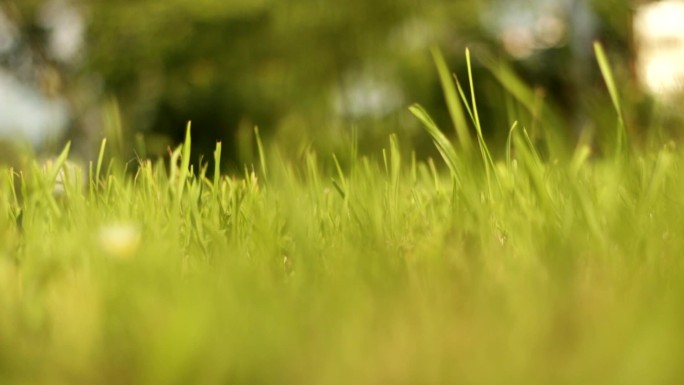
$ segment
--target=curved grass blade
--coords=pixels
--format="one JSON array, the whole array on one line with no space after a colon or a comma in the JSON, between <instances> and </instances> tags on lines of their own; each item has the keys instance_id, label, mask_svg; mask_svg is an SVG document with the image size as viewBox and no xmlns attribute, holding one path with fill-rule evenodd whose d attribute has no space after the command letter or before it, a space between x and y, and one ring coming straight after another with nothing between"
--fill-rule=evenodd
<instances>
[{"instance_id":1,"label":"curved grass blade","mask_svg":"<svg viewBox=\"0 0 684 385\"><path fill-rule=\"evenodd\" d=\"M493 198L490 179L493 173L498 185L500 189L501 187L497 174L491 171L495 168L493 159L484 139L478 111L474 87L470 50L466 47L466 61L468 73L468 77L471 94L471 106L473 121L475 125L478 137L478 142L483 160L484 164L490 198ZM463 91L459 88L461 95L464 99L463 102L467 104Z\"/></svg>"},{"instance_id":2,"label":"curved grass blade","mask_svg":"<svg viewBox=\"0 0 684 385\"><path fill-rule=\"evenodd\" d=\"M618 118L618 125L616 139L616 155L623 153L623 148L626 137L626 129L623 112L618 91L610 65L602 45L598 42L594 42L594 49L597 61L611 98L612 103L616 111Z\"/></svg>"},{"instance_id":3,"label":"curved grass blade","mask_svg":"<svg viewBox=\"0 0 684 385\"><path fill-rule=\"evenodd\" d=\"M436 124L420 104L414 104L409 107L410 112L423 123L424 127L432 138L437 148L448 167L452 175L460 186L461 183L461 174L459 168L460 160L452 144L437 126Z\"/></svg>"},{"instance_id":4,"label":"curved grass blade","mask_svg":"<svg viewBox=\"0 0 684 385\"><path fill-rule=\"evenodd\" d=\"M440 81L446 102L451 118L453 124L461 146L464 153L469 154L473 148L472 139L469 133L464 111L459 98L455 85L445 60L440 50L436 48L432 48L432 54L438 73Z\"/></svg>"},{"instance_id":5,"label":"curved grass blade","mask_svg":"<svg viewBox=\"0 0 684 385\"><path fill-rule=\"evenodd\" d=\"M532 131L532 137L536 139L537 127L541 128L541 133L544 139L548 152L554 157L565 157L566 153L565 149L568 139L559 134L562 130L558 129L565 124L551 105L544 103L543 93L527 85L505 61L498 60L488 55L479 55L480 61L497 80L509 95L528 113L531 120L529 124ZM524 117L512 113L513 107L508 106L510 119L519 121L519 125L526 126ZM543 129L547 127L552 129Z\"/></svg>"}]
</instances>

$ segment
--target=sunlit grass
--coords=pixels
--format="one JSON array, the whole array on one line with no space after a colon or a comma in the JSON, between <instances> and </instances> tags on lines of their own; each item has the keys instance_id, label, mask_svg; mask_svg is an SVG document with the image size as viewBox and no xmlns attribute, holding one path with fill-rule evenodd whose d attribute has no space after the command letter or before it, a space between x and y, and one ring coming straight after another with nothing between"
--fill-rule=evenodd
<instances>
[{"instance_id":1,"label":"sunlit grass","mask_svg":"<svg viewBox=\"0 0 684 385\"><path fill-rule=\"evenodd\" d=\"M142 159L135 169L108 157L106 141L95 164L83 166L84 182L65 166L69 147L50 166L0 171L0 384L154 384L299 383L343 384L502 383L543 384L566 383L679 383L684 375L678 361L684 352L684 271L680 259L684 230L684 155L671 143L652 153L630 149L591 159L589 145L581 144L566 154L541 156L522 125L512 124L508 148L501 159L491 155L484 138L478 133L480 152L463 150L475 146L462 128L466 114L477 120L461 84L446 91L448 103L464 103L465 108L450 106L461 143L451 143L419 105L412 108L433 137L447 167L402 157L401 144L393 136L375 158L359 156L353 146L350 165L344 166L330 155L335 172L324 171L318 155L309 151L297 162L282 159L258 140L260 164L238 175L207 174L204 165L190 165L190 138L171 153L168 162ZM61 174L62 192L55 195L54 183ZM221 145L217 145L213 161L220 165Z\"/></svg>"}]
</instances>

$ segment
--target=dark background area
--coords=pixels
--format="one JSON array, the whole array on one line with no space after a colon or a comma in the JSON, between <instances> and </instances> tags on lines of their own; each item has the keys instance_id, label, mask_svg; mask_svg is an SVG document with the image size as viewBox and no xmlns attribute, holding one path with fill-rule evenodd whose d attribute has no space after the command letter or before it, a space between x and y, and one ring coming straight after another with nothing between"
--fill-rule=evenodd
<instances>
[{"instance_id":1,"label":"dark background area","mask_svg":"<svg viewBox=\"0 0 684 385\"><path fill-rule=\"evenodd\" d=\"M631 23L636 3L619 0L548 0L544 1L464 0L350 0L342 2L304 0L3 0L0 4L6 29L4 46L0 27L0 69L23 85L37 91L46 100L63 100L68 117L62 134L36 146L40 152L59 148L67 138L74 140L79 156L91 160L101 137L108 136L125 157L162 155L183 138L187 121L192 120L194 155L210 157L217 140L223 143L226 165L237 168L254 160L253 127L258 126L266 141L277 144L286 156L297 157L307 147L323 152L346 152L352 129L358 131L362 153L374 152L386 144L388 134L395 133L422 157L434 154L431 142L406 108L415 102L423 104L449 136L453 134L429 48L440 47L453 71L465 80L464 48L470 47L474 55L476 92L486 133L493 143L501 143L512 123L506 112L506 96L497 81L478 59L485 57L508 64L559 117L556 129L565 131L570 140L610 119L612 110L593 56L592 41L601 40L609 53L621 85L637 103L645 97L636 90ZM63 48L68 45L67 30L72 30L72 51Z\"/></svg>"}]
</instances>

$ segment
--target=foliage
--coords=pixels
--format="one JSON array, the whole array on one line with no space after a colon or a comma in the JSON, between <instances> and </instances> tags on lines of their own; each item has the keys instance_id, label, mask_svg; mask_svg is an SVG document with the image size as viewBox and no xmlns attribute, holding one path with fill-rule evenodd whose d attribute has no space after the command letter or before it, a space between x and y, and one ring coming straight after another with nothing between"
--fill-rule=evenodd
<instances>
[{"instance_id":1,"label":"foliage","mask_svg":"<svg viewBox=\"0 0 684 385\"><path fill-rule=\"evenodd\" d=\"M294 134L304 142L325 136L318 124L325 124L323 117L331 116L333 101L331 90L339 86L349 72L363 68L368 61L392 62L392 51L387 46L388 36L415 12L410 11L410 1L348 1L331 6L315 1L196 1L180 0L166 1L147 0L132 2L104 1L90 2L89 71L101 73L108 90L119 98L127 126L169 135L176 142L182 141L184 123L191 119L195 125L195 144L208 153L217 139L227 143L227 156L236 157L241 138L257 124L269 134L289 120L299 122Z\"/></svg>"},{"instance_id":2,"label":"foliage","mask_svg":"<svg viewBox=\"0 0 684 385\"><path fill-rule=\"evenodd\" d=\"M405 109L415 99L430 109L434 120L443 126L449 120L430 61L429 48L433 45L444 47L445 60L461 74L466 71L463 49L470 45L476 58L506 57L497 43L498 37L483 25L487 10L500 8L501 1L458 1L432 0L417 2L407 0L349 1L333 5L318 1L264 0L251 1L185 0L94 1L76 0L8 0L0 6L16 25L42 76L42 88L65 94L72 107L74 132L86 138L98 138L110 128L99 124L98 113L110 117L107 107L112 99L117 102L124 143L135 143L135 133L146 133L144 146L137 145L134 152L159 155L183 139L186 121L194 121L194 154L208 156L216 140L224 141L224 160L235 166L254 161L255 147L250 134L254 126L260 126L265 137L279 142L283 151L296 158L310 146L324 153L343 147L352 127L357 127L362 153L374 153L392 130L404 141L411 141L419 154L429 154L430 147ZM609 100L603 99L593 86L599 83L597 73L581 70L588 61L577 52L591 52L591 36L577 43L568 37L567 44L538 52L527 60L506 61L530 83L537 85L538 103L557 104L564 119L558 119L558 129L571 134L586 128L583 119L598 122ZM83 53L70 63L55 62L46 49L49 32L41 22L41 8L51 3L76 5L87 23ZM472 70L480 80L478 96L486 137L503 144L510 122L502 119L502 95L494 79L485 74L477 59ZM590 2L603 24L602 39L611 42L609 53L628 51L628 9L619 2ZM380 99L393 100L390 108L361 116L350 112L352 104L372 105L367 99L379 85L389 85ZM620 81L629 77L625 70L616 74ZM124 157L133 157L132 145ZM566 25L569 31L578 26Z\"/></svg>"}]
</instances>

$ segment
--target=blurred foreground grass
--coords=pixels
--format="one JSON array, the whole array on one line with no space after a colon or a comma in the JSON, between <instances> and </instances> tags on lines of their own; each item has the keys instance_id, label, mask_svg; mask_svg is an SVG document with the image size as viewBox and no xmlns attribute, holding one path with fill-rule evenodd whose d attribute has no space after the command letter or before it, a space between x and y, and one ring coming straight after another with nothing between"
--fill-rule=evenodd
<instances>
[{"instance_id":1,"label":"blurred foreground grass","mask_svg":"<svg viewBox=\"0 0 684 385\"><path fill-rule=\"evenodd\" d=\"M19 177L3 169L0 205L0 375L3 384L426 383L678 383L684 376L679 360L684 353L684 272L680 258L684 245L683 154L668 148L655 154L581 164L538 164L545 176L535 183L534 170L515 161L495 164L499 184L490 191L476 167L465 168L460 185L427 165L401 159L393 141L384 163L361 158L331 182L320 171L313 153L300 165L273 162L261 179L250 171L243 178L207 177L200 172L143 161L134 178L103 170L99 180L91 173L83 192L73 178L65 178L65 191L55 198L50 187L50 171ZM14 196L12 184L20 184L27 194L21 204ZM21 209L22 230L14 221Z\"/></svg>"},{"instance_id":2,"label":"blurred foreground grass","mask_svg":"<svg viewBox=\"0 0 684 385\"><path fill-rule=\"evenodd\" d=\"M218 167L211 176L189 164L190 137L172 153L169 162L141 160L133 176L120 161L96 161L80 173L76 167L64 167L68 149L50 165L0 170L0 384L421 384L425 383L616 384L675 384L684 381L684 270L681 259L684 229L684 154L671 143L656 151L626 150L591 160L588 146L581 144L566 156L553 153L542 159L523 128L512 128L505 159L493 159L481 135L468 145L468 134L461 131L458 149L438 133L425 112L416 105L411 109L426 124L450 170L445 174L432 163L403 158L395 137L377 159L360 156L352 146L349 165L326 170L314 152L305 153L299 162L288 162L261 149L261 166L238 177L222 176ZM452 115L460 123L457 90L445 87ZM476 105L461 96L477 128ZM213 158L220 165L220 144Z\"/></svg>"}]
</instances>

